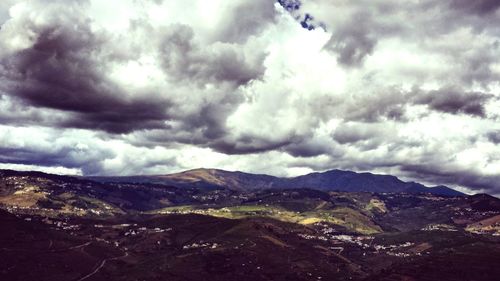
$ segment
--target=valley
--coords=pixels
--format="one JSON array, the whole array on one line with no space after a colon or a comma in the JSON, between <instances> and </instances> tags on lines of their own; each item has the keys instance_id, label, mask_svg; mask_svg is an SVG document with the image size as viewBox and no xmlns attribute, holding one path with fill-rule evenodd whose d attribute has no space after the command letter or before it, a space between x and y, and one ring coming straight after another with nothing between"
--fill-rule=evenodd
<instances>
[{"instance_id":1,"label":"valley","mask_svg":"<svg viewBox=\"0 0 500 281\"><path fill-rule=\"evenodd\" d=\"M0 280L269 280L495 280L500 273L496 265L500 259L500 200L487 194L450 196L423 192L387 192L345 191L323 186L319 188L296 186L287 188L263 182L275 179L260 175L245 174L243 178L220 178L207 185L206 176L186 179L167 175L168 182L144 180L145 177L119 178L84 178L2 170L0 174L0 222L3 230L0 234ZM260 182L259 188L244 188L243 182ZM367 185L357 183L358 189L365 190Z\"/></svg>"}]
</instances>

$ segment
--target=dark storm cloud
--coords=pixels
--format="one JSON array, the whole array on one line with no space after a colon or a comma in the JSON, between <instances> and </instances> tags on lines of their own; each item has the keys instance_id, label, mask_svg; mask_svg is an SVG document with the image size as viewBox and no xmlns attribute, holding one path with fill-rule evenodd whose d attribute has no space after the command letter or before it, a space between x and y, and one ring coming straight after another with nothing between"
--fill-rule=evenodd
<instances>
[{"instance_id":1,"label":"dark storm cloud","mask_svg":"<svg viewBox=\"0 0 500 281\"><path fill-rule=\"evenodd\" d=\"M252 154L257 153L261 153L280 149L285 146L294 143L294 137L290 135L290 138L282 139L271 139L261 138L254 136L246 135L242 135L235 139L230 139L228 138L217 141L210 144L210 147L214 149L219 152L227 154L236 155Z\"/></svg>"},{"instance_id":2,"label":"dark storm cloud","mask_svg":"<svg viewBox=\"0 0 500 281\"><path fill-rule=\"evenodd\" d=\"M194 80L201 83L216 82L229 82L238 85L242 85L247 83L262 76L264 69L262 65L264 57L262 56L254 61L249 62L244 53L241 52L238 45L226 44L221 43L216 45L216 49L205 46L201 46L194 42L194 32L189 26L183 25L174 25L164 32L160 49L163 66L168 73L177 79L181 79L185 81Z\"/></svg>"},{"instance_id":3,"label":"dark storm cloud","mask_svg":"<svg viewBox=\"0 0 500 281\"><path fill-rule=\"evenodd\" d=\"M500 1L496 0L451 0L450 7L468 12L476 13L480 15L489 14L494 13L500 6Z\"/></svg>"},{"instance_id":4,"label":"dark storm cloud","mask_svg":"<svg viewBox=\"0 0 500 281\"><path fill-rule=\"evenodd\" d=\"M158 166L165 167L178 166L175 156L159 153L155 151L142 150L128 145L117 150L115 146L123 144L114 142L108 143L104 140L100 139L96 136L90 136L86 135L80 136L76 133L73 137L70 135L59 135L55 132L49 135L45 134L33 134L30 139L24 139L24 145L20 146L19 145L9 146L0 142L0 163L15 164L45 167L61 167L79 170L85 175L102 175L105 171L109 174L115 174L124 172L128 174L146 173L149 169L153 169ZM118 157L119 161L115 161Z\"/></svg>"},{"instance_id":5,"label":"dark storm cloud","mask_svg":"<svg viewBox=\"0 0 500 281\"><path fill-rule=\"evenodd\" d=\"M284 147L284 151L295 157L313 157L327 154L331 154L335 150L330 143L318 140L312 139L304 139L303 141L290 144Z\"/></svg>"},{"instance_id":6,"label":"dark storm cloud","mask_svg":"<svg viewBox=\"0 0 500 281\"><path fill-rule=\"evenodd\" d=\"M478 92L472 92L466 91L457 87L444 87L438 90L426 91L415 87L412 91L406 91L396 88L388 88L384 90L377 90L373 93L367 93L366 96L356 97L351 100L344 101L340 108L344 107L343 119L350 121L359 121L367 123L365 127L370 126L370 123L374 123L386 120L392 120L400 122L409 122L408 117L406 113L407 107L414 105L425 105L431 110L455 115L462 114L485 118L487 113L485 107L488 102L494 98L493 94Z\"/></svg>"},{"instance_id":7,"label":"dark storm cloud","mask_svg":"<svg viewBox=\"0 0 500 281\"><path fill-rule=\"evenodd\" d=\"M21 99L35 107L42 107L74 113L71 118L61 124L69 127L96 128L114 133L130 132L138 128L162 128L162 120L168 119L166 111L169 102L151 97L144 99L128 97L121 88L105 78L107 69L98 60L107 58L102 53L106 43L103 35L95 34L91 31L89 19L84 18L62 16L48 24L38 24L26 18L19 26L18 32L31 31L33 43L32 47L18 51L1 59L2 87L5 93Z\"/></svg>"},{"instance_id":8,"label":"dark storm cloud","mask_svg":"<svg viewBox=\"0 0 500 281\"><path fill-rule=\"evenodd\" d=\"M160 166L164 168L178 165L176 159L168 150L156 147L149 149L134 146L105 133L94 132L89 130L59 129L56 124L50 128L33 125L24 125L12 126L0 124L0 164L9 164L26 165L30 167L49 167L57 171L62 168L71 169L71 174L76 172L86 175L121 174L134 174L145 173Z\"/></svg>"},{"instance_id":9,"label":"dark storm cloud","mask_svg":"<svg viewBox=\"0 0 500 281\"><path fill-rule=\"evenodd\" d=\"M102 164L102 160L113 156L111 152L97 148L93 148L94 151L87 150L83 151L69 144L61 147L44 147L16 148L0 146L0 163L7 163L27 165L32 165L48 167L58 167L60 166L68 168L80 168L84 174L93 174L98 173L103 169Z\"/></svg>"},{"instance_id":10,"label":"dark storm cloud","mask_svg":"<svg viewBox=\"0 0 500 281\"><path fill-rule=\"evenodd\" d=\"M162 115L151 111L153 107L148 106L144 107L137 104L127 112L123 111L117 112L109 109L106 113L100 112L96 113L68 111L55 108L34 107L31 101L5 95L0 95L0 124L7 124L24 126L29 125L38 125L42 124L48 127L73 128L100 130L113 133L121 133L126 132L140 128L146 129L155 126L158 128L165 128L165 124L163 120L153 121L144 122L144 119L148 116ZM147 115L143 119L141 115ZM106 115L104 119L102 115Z\"/></svg>"},{"instance_id":11,"label":"dark storm cloud","mask_svg":"<svg viewBox=\"0 0 500 281\"><path fill-rule=\"evenodd\" d=\"M190 143L196 142L200 143L204 143L223 138L228 134L225 124L227 116L232 113L236 105L242 101L240 96L234 93L230 93L221 97L223 98L213 102L201 104L197 111L197 113L184 118L181 126L176 129L179 131L185 132L191 135L190 140L180 138L178 141ZM193 138L194 134L190 134L196 131L200 133L197 141Z\"/></svg>"},{"instance_id":12,"label":"dark storm cloud","mask_svg":"<svg viewBox=\"0 0 500 281\"><path fill-rule=\"evenodd\" d=\"M414 101L418 104L425 104L431 109L447 113L456 114L466 114L479 117L485 117L485 105L488 100L494 96L478 92L465 92L461 90L452 88L444 88L439 90L433 91L423 94L417 95Z\"/></svg>"},{"instance_id":13,"label":"dark storm cloud","mask_svg":"<svg viewBox=\"0 0 500 281\"><path fill-rule=\"evenodd\" d=\"M349 22L335 29L332 36L325 46L325 49L329 50L337 54L338 63L348 66L358 66L363 62L364 58L372 53L377 41L376 36L371 29L375 27L371 25L372 21L370 20L371 14L363 11L352 16Z\"/></svg>"},{"instance_id":14,"label":"dark storm cloud","mask_svg":"<svg viewBox=\"0 0 500 281\"><path fill-rule=\"evenodd\" d=\"M409 97L408 93L400 89L391 87L384 89L373 89L374 92L368 92L362 96L353 98L353 100L346 102L346 111L343 115L345 120L354 121L360 121L370 123L378 122L382 120L390 120L405 121L405 106L409 103L408 98Z\"/></svg>"},{"instance_id":15,"label":"dark storm cloud","mask_svg":"<svg viewBox=\"0 0 500 281\"><path fill-rule=\"evenodd\" d=\"M344 124L335 129L333 136L334 139L341 144L357 143L358 142L367 140L372 139L379 135L380 131L378 128L376 128L361 124L351 124L347 123L349 124Z\"/></svg>"},{"instance_id":16,"label":"dark storm cloud","mask_svg":"<svg viewBox=\"0 0 500 281\"><path fill-rule=\"evenodd\" d=\"M133 32L148 32L155 37L146 48L155 49L155 40L159 37L158 56L173 90L180 86L192 85L192 92L169 94L167 88L130 90L111 80L109 75L114 65L126 63L130 59L138 59L142 47L132 45L131 50L125 41L123 45L116 45L116 39L110 34L93 30L91 19L84 14L67 12L68 7L57 1L50 6L57 12L44 14L46 20L41 23L32 19L30 15L23 15L10 23L10 33L28 34L32 47L19 50L0 58L1 88L8 95L34 107L52 109L67 113L65 119L59 120L56 125L61 127L94 129L116 134L128 133L138 130L167 129L166 121L180 119L185 123L178 128L189 130L203 130L203 135L208 139L223 137L225 119L242 100L235 89L263 76L264 53L245 54L239 44L215 42L211 45L203 45L195 40L195 34L191 27L178 24L156 30L146 24L132 22ZM198 110L187 113L180 110L171 97L180 95L192 95L194 102L200 102ZM226 92L215 98L202 96L207 83ZM259 30L244 30L231 31L227 41L231 41L231 35L250 36ZM247 6L253 9L261 9L264 2L236 5L238 11ZM264 17L261 24L267 24L275 12L272 8ZM84 9L80 5L74 9Z\"/></svg>"},{"instance_id":17,"label":"dark storm cloud","mask_svg":"<svg viewBox=\"0 0 500 281\"><path fill-rule=\"evenodd\" d=\"M386 142L388 138L393 138L394 131L390 127L377 124L354 122L348 122L339 125L332 135L333 140L340 144L355 148L361 152L373 150L378 148Z\"/></svg>"},{"instance_id":18,"label":"dark storm cloud","mask_svg":"<svg viewBox=\"0 0 500 281\"><path fill-rule=\"evenodd\" d=\"M487 139L491 142L498 145L499 143L500 145L500 131L491 131L486 134Z\"/></svg>"},{"instance_id":19,"label":"dark storm cloud","mask_svg":"<svg viewBox=\"0 0 500 281\"><path fill-rule=\"evenodd\" d=\"M432 182L436 182L444 184L465 186L475 191L487 190L491 194L500 194L500 175L478 175L477 171L473 171L464 169L458 169L450 170L446 167L434 167L432 164L422 165L401 164L401 170L418 179Z\"/></svg>"}]
</instances>

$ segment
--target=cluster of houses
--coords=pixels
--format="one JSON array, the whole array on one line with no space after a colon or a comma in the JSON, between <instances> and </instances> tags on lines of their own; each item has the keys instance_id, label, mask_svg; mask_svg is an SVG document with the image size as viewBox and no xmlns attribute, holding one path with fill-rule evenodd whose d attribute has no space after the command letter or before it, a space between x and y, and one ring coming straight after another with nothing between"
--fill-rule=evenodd
<instances>
[{"instance_id":1,"label":"cluster of houses","mask_svg":"<svg viewBox=\"0 0 500 281\"><path fill-rule=\"evenodd\" d=\"M326 241L330 240L328 238L324 236L320 236L305 234L299 233L298 236L304 239L309 240L319 240Z\"/></svg>"},{"instance_id":2,"label":"cluster of houses","mask_svg":"<svg viewBox=\"0 0 500 281\"><path fill-rule=\"evenodd\" d=\"M482 227L478 227L470 226L466 228L466 231L470 232L470 233L482 235L487 235L496 236L496 237L500 236L500 225L491 225L493 226Z\"/></svg>"},{"instance_id":3,"label":"cluster of houses","mask_svg":"<svg viewBox=\"0 0 500 281\"><path fill-rule=\"evenodd\" d=\"M139 234L143 234L160 233L167 232L172 230L172 228L163 229L158 227L150 229L146 227L139 227L139 228L127 230L124 234L124 236L134 236Z\"/></svg>"},{"instance_id":4,"label":"cluster of houses","mask_svg":"<svg viewBox=\"0 0 500 281\"><path fill-rule=\"evenodd\" d=\"M35 206L31 207L25 206L21 206L14 205L10 206L5 206L5 210L6 210L11 213L18 213L18 211L24 211L38 210L39 208ZM21 212L23 213L25 212Z\"/></svg>"},{"instance_id":5,"label":"cluster of houses","mask_svg":"<svg viewBox=\"0 0 500 281\"><path fill-rule=\"evenodd\" d=\"M78 230L82 227L80 225L76 225L70 224L66 222L62 221L57 221L53 223L56 228L68 231L73 231Z\"/></svg>"},{"instance_id":6,"label":"cluster of houses","mask_svg":"<svg viewBox=\"0 0 500 281\"><path fill-rule=\"evenodd\" d=\"M455 232L459 230L455 227L451 225L443 224L430 224L421 229L423 231L446 231Z\"/></svg>"},{"instance_id":7,"label":"cluster of houses","mask_svg":"<svg viewBox=\"0 0 500 281\"><path fill-rule=\"evenodd\" d=\"M476 220L489 217L492 217L500 214L500 212L496 211L480 211L474 210L471 208L465 208L463 209L459 208L455 208L454 211L454 215L451 219L457 219L464 218Z\"/></svg>"},{"instance_id":8,"label":"cluster of houses","mask_svg":"<svg viewBox=\"0 0 500 281\"><path fill-rule=\"evenodd\" d=\"M193 249L204 248L215 249L221 246L220 244L216 243L208 243L210 242L203 243L202 241L197 243L196 242L189 245L184 245L183 248L184 250Z\"/></svg>"},{"instance_id":9,"label":"cluster of houses","mask_svg":"<svg viewBox=\"0 0 500 281\"><path fill-rule=\"evenodd\" d=\"M158 213L160 214L196 214L205 215L209 214L215 210L210 208L208 209L177 209L163 210Z\"/></svg>"},{"instance_id":10,"label":"cluster of houses","mask_svg":"<svg viewBox=\"0 0 500 281\"><path fill-rule=\"evenodd\" d=\"M365 250L370 249L377 252L383 251L387 255L398 257L409 257L415 255L421 255L421 253L413 251L406 251L415 244L411 242L407 242L399 244L381 245L377 244L373 244L375 237L371 236L364 236L341 234L334 234L335 230L327 225L318 223L314 225L323 227L319 229L320 235L307 234L301 233L297 234L300 238L308 240L316 240L338 244L346 243L355 245ZM343 251L343 247L332 247L331 249ZM365 251L364 255L366 255Z\"/></svg>"},{"instance_id":11,"label":"cluster of houses","mask_svg":"<svg viewBox=\"0 0 500 281\"><path fill-rule=\"evenodd\" d=\"M406 243L391 245L376 245L372 246L378 251L383 250L388 250L390 251L403 248L407 248L415 245L414 243L410 242L404 242Z\"/></svg>"}]
</instances>

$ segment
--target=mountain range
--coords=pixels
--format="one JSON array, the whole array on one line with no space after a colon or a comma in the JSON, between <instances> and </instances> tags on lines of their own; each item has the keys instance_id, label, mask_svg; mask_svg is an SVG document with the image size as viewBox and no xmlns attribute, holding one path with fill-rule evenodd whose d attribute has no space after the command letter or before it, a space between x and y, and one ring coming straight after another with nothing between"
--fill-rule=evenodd
<instances>
[{"instance_id":1,"label":"mountain range","mask_svg":"<svg viewBox=\"0 0 500 281\"><path fill-rule=\"evenodd\" d=\"M245 173L238 171L228 171L217 169L195 169L178 173L165 175L140 176L124 177L90 177L89 179L105 182L130 182L163 184L175 186L188 186L206 189L215 188L225 188L238 191L280 188L307 188L325 191L364 192L385 193L383 192L426 193L445 196L463 196L464 194L451 188L443 186L428 187L416 182L404 182L394 176L388 175L381 175L369 173L357 173L352 171L334 170L312 173L301 176L287 178L270 176L271 175Z\"/></svg>"}]
</instances>

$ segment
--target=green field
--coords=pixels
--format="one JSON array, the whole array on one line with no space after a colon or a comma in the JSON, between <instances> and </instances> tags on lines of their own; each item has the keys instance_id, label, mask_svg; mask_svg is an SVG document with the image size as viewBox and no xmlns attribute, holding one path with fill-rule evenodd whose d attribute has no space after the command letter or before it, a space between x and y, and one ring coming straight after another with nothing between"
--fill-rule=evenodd
<instances>
[{"instance_id":1,"label":"green field","mask_svg":"<svg viewBox=\"0 0 500 281\"><path fill-rule=\"evenodd\" d=\"M250 217L267 217L286 222L303 224L306 225L320 222L324 222L343 227L352 232L363 234L372 234L382 232L381 228L372 222L370 218L356 210L345 207L341 207L324 210L320 209L303 212L291 211L279 206L269 205L245 205L216 208L202 208L196 205L186 205L182 206L170 207L148 212L150 214L181 213L181 214L194 213L232 219L238 219Z\"/></svg>"}]
</instances>

